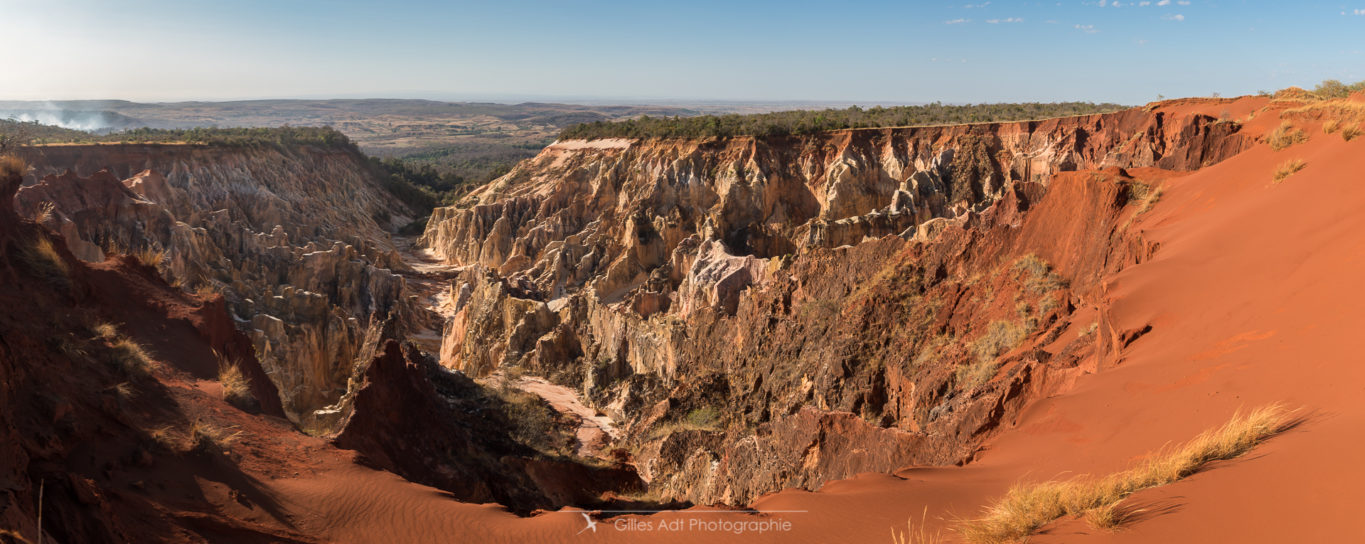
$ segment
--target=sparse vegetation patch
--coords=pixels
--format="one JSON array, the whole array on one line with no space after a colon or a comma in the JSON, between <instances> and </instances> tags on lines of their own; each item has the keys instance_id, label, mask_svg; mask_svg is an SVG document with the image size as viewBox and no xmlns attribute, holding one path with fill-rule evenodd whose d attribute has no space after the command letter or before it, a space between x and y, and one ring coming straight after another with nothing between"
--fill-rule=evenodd
<instances>
[{"instance_id":1,"label":"sparse vegetation patch","mask_svg":"<svg viewBox=\"0 0 1365 544\"><path fill-rule=\"evenodd\" d=\"M243 410L254 411L258 403L250 390L249 383L242 372L239 365L221 354L215 352L219 368L218 376L222 389L223 399Z\"/></svg>"},{"instance_id":2,"label":"sparse vegetation patch","mask_svg":"<svg viewBox=\"0 0 1365 544\"><path fill-rule=\"evenodd\" d=\"M1244 416L1237 414L1221 427L1204 432L1189 442L1175 448L1158 452L1129 470L1100 478L1081 476L1069 480L1017 485L1010 489L1003 498L986 508L983 518L960 521L958 531L968 542L990 544L1022 541L1045 525L1068 515L1084 517L1098 528L1114 528L1123 523L1126 512L1118 505L1123 499L1138 491L1171 483L1195 473L1211 462L1238 457L1293 424L1290 413L1277 404L1255 410Z\"/></svg>"},{"instance_id":3,"label":"sparse vegetation patch","mask_svg":"<svg viewBox=\"0 0 1365 544\"><path fill-rule=\"evenodd\" d=\"M57 250L55 245L48 236L39 235L21 252L21 258L28 269L34 276L48 281L59 287L66 288L70 285L70 268Z\"/></svg>"},{"instance_id":4,"label":"sparse vegetation patch","mask_svg":"<svg viewBox=\"0 0 1365 544\"><path fill-rule=\"evenodd\" d=\"M1344 141L1350 142L1362 134L1362 130L1359 124L1345 128L1341 131L1341 135Z\"/></svg>"},{"instance_id":5,"label":"sparse vegetation patch","mask_svg":"<svg viewBox=\"0 0 1365 544\"><path fill-rule=\"evenodd\" d=\"M600 121L569 126L560 133L560 139L642 138L688 138L803 135L843 129L938 125L1014 121L1066 117L1118 111L1127 107L1118 104L1106 103L1098 104L1083 102L947 105L938 102L928 105L862 108L855 106L846 109L802 110L755 114L708 115L691 117L643 117L620 121Z\"/></svg>"},{"instance_id":6,"label":"sparse vegetation patch","mask_svg":"<svg viewBox=\"0 0 1365 544\"><path fill-rule=\"evenodd\" d=\"M1281 125L1274 130L1267 138L1267 142L1273 150L1278 151L1285 149L1293 145L1307 141L1307 134L1302 130L1294 127L1291 121L1284 121Z\"/></svg>"},{"instance_id":7,"label":"sparse vegetation patch","mask_svg":"<svg viewBox=\"0 0 1365 544\"><path fill-rule=\"evenodd\" d=\"M1288 161L1280 165L1275 171L1273 175L1273 181L1276 185L1304 168L1306 164L1303 160L1295 158Z\"/></svg>"}]
</instances>

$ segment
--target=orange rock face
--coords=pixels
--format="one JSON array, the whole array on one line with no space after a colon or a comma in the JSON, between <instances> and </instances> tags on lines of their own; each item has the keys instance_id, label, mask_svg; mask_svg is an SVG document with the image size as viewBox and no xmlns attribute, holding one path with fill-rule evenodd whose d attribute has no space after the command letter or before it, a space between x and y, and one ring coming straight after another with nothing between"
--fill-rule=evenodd
<instances>
[{"instance_id":1,"label":"orange rock face","mask_svg":"<svg viewBox=\"0 0 1365 544\"><path fill-rule=\"evenodd\" d=\"M420 242L453 265L468 266L451 291L470 293L446 329L441 364L478 375L515 367L573 386L632 431L623 443L652 487L668 499L743 504L766 492L792 486L814 488L828 480L915 464L957 464L970 459L981 440L1029 399L1053 390L1087 354L1109 351L1133 331L1112 331L1100 312L1103 273L1142 260L1148 249L1125 226L1151 196L1140 169L1191 170L1227 159L1252 144L1237 125L1207 115L1158 109L1044 121L968 126L843 131L808 137L572 142L557 143L455 206L435 212ZM1085 319L1083 336L1060 335Z\"/></svg>"}]
</instances>

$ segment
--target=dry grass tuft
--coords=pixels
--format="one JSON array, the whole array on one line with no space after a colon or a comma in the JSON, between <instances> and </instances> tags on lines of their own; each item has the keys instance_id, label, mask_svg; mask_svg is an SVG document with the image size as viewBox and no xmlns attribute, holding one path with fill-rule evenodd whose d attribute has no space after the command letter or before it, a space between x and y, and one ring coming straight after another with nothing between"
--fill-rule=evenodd
<instances>
[{"instance_id":1,"label":"dry grass tuft","mask_svg":"<svg viewBox=\"0 0 1365 544\"><path fill-rule=\"evenodd\" d=\"M1320 119L1337 120L1343 122L1360 119L1365 113L1365 103L1342 99L1326 100L1308 103L1298 107L1285 110L1281 116L1297 119Z\"/></svg>"},{"instance_id":2,"label":"dry grass tuft","mask_svg":"<svg viewBox=\"0 0 1365 544\"><path fill-rule=\"evenodd\" d=\"M1326 121L1323 125L1323 129L1324 133L1329 134L1333 134L1341 128L1342 124L1340 120L1334 119Z\"/></svg>"},{"instance_id":3,"label":"dry grass tuft","mask_svg":"<svg viewBox=\"0 0 1365 544\"><path fill-rule=\"evenodd\" d=\"M1034 254L1030 253L1022 257L1014 263L1012 268L1018 278L1024 279L1024 285L1029 291L1039 295L1049 293L1066 286L1066 282L1053 271L1049 263ZM1026 277L1020 278L1026 273Z\"/></svg>"},{"instance_id":4,"label":"dry grass tuft","mask_svg":"<svg viewBox=\"0 0 1365 544\"><path fill-rule=\"evenodd\" d=\"M40 224L48 224L56 215L55 204L50 201L44 201L39 205L33 221Z\"/></svg>"},{"instance_id":5,"label":"dry grass tuft","mask_svg":"<svg viewBox=\"0 0 1365 544\"><path fill-rule=\"evenodd\" d=\"M1273 175L1273 183L1277 184L1306 167L1306 164L1303 160L1295 158L1285 162L1276 169Z\"/></svg>"},{"instance_id":6,"label":"dry grass tuft","mask_svg":"<svg viewBox=\"0 0 1365 544\"><path fill-rule=\"evenodd\" d=\"M137 397L138 393L137 391L131 383L125 381L110 387L109 389L115 392L119 399L125 401L131 400Z\"/></svg>"},{"instance_id":7,"label":"dry grass tuft","mask_svg":"<svg viewBox=\"0 0 1365 544\"><path fill-rule=\"evenodd\" d=\"M148 436L158 448L164 451L171 452L178 452L180 448L180 443L176 438L171 426L164 426L153 429L148 432Z\"/></svg>"},{"instance_id":8,"label":"dry grass tuft","mask_svg":"<svg viewBox=\"0 0 1365 544\"><path fill-rule=\"evenodd\" d=\"M0 178L7 178L23 176L27 172L28 166L25 160L13 155L4 155L0 157Z\"/></svg>"},{"instance_id":9,"label":"dry grass tuft","mask_svg":"<svg viewBox=\"0 0 1365 544\"><path fill-rule=\"evenodd\" d=\"M1291 121L1285 121L1267 137L1267 141L1273 150L1278 151L1285 149L1295 144L1306 142L1308 140L1308 136L1303 130L1295 128Z\"/></svg>"},{"instance_id":10,"label":"dry grass tuft","mask_svg":"<svg viewBox=\"0 0 1365 544\"><path fill-rule=\"evenodd\" d=\"M245 410L251 410L256 404L256 400L250 390L249 383L242 372L238 364L229 360L224 356L215 351L214 354L218 361L219 370L218 377L221 384L223 397L227 402Z\"/></svg>"},{"instance_id":11,"label":"dry grass tuft","mask_svg":"<svg viewBox=\"0 0 1365 544\"><path fill-rule=\"evenodd\" d=\"M1292 425L1291 413L1278 404L1257 409L1244 416L1239 413L1221 427L1204 432L1186 444L1154 455L1131 469L1102 478L1080 477L1069 480L1017 485L1010 489L1003 498L986 508L983 518L962 521L957 529L970 543L997 543L1021 541L1045 525L1066 515L1083 516L1100 528L1117 528L1131 514L1119 508L1118 503L1137 491L1171 483L1195 473L1211 462L1235 458Z\"/></svg>"},{"instance_id":12,"label":"dry grass tuft","mask_svg":"<svg viewBox=\"0 0 1365 544\"><path fill-rule=\"evenodd\" d=\"M1121 507L1119 502L1113 502L1095 508L1085 513L1085 519L1088 524L1097 529L1116 530L1128 522L1137 512Z\"/></svg>"},{"instance_id":13,"label":"dry grass tuft","mask_svg":"<svg viewBox=\"0 0 1365 544\"><path fill-rule=\"evenodd\" d=\"M927 528L927 505L922 513L920 522L917 525L912 516L907 523L907 531L902 533L892 527L892 540L894 544L941 544L947 541L940 530L930 533Z\"/></svg>"},{"instance_id":14,"label":"dry grass tuft","mask_svg":"<svg viewBox=\"0 0 1365 544\"><path fill-rule=\"evenodd\" d=\"M206 281L197 285L192 292L198 298L205 300L209 299L218 294L218 289L210 282Z\"/></svg>"},{"instance_id":15,"label":"dry grass tuft","mask_svg":"<svg viewBox=\"0 0 1365 544\"><path fill-rule=\"evenodd\" d=\"M140 263L145 266L160 269L160 266L167 260L167 251L162 248L153 247L148 245L130 254Z\"/></svg>"},{"instance_id":16,"label":"dry grass tuft","mask_svg":"<svg viewBox=\"0 0 1365 544\"><path fill-rule=\"evenodd\" d=\"M190 451L207 452L223 451L233 444L241 435L240 431L232 431L202 420L196 420L191 426L189 431L190 443Z\"/></svg>"},{"instance_id":17,"label":"dry grass tuft","mask_svg":"<svg viewBox=\"0 0 1365 544\"><path fill-rule=\"evenodd\" d=\"M1344 140L1348 142L1351 141L1362 134L1362 130L1359 124L1344 129L1341 131L1341 135Z\"/></svg>"},{"instance_id":18,"label":"dry grass tuft","mask_svg":"<svg viewBox=\"0 0 1365 544\"><path fill-rule=\"evenodd\" d=\"M70 270L68 264L64 261L51 240L45 236L38 236L33 243L23 251L22 258L28 269L33 272L36 276L61 283L67 282Z\"/></svg>"},{"instance_id":19,"label":"dry grass tuft","mask_svg":"<svg viewBox=\"0 0 1365 544\"><path fill-rule=\"evenodd\" d=\"M995 360L978 360L956 367L954 377L956 386L959 391L970 391L990 381L996 373L999 367Z\"/></svg>"},{"instance_id":20,"label":"dry grass tuft","mask_svg":"<svg viewBox=\"0 0 1365 544\"><path fill-rule=\"evenodd\" d=\"M128 337L119 337L114 339L110 351L114 363L124 371L126 375L135 376L147 375L153 365L151 358L143 347Z\"/></svg>"},{"instance_id":21,"label":"dry grass tuft","mask_svg":"<svg viewBox=\"0 0 1365 544\"><path fill-rule=\"evenodd\" d=\"M91 330L97 338L108 340L116 338L119 334L117 326L112 323L106 322L100 322L92 327Z\"/></svg>"}]
</instances>

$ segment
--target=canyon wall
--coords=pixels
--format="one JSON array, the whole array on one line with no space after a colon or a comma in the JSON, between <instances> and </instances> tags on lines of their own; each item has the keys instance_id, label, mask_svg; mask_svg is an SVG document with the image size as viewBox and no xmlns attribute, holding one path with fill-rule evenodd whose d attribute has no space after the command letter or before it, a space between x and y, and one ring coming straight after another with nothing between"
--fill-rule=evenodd
<instances>
[{"instance_id":1,"label":"canyon wall","mask_svg":"<svg viewBox=\"0 0 1365 544\"><path fill-rule=\"evenodd\" d=\"M969 461L979 441L1031 399L1059 388L1087 356L1107 354L1142 332L1113 330L1106 321L1102 274L1143 259L1150 249L1126 225L1155 195L1143 178L1147 169L1192 170L1226 159L1252 144L1235 122L1160 107L1045 121L942 127L850 130L801 137L560 141L460 202L435 211L419 243L464 272L449 285L455 313L446 323L440 363L478 377L506 369L534 373L572 387L628 430L617 444L662 500L741 504L785 486L817 487L824 481L911 464L951 464Z\"/></svg>"},{"instance_id":2,"label":"canyon wall","mask_svg":"<svg viewBox=\"0 0 1365 544\"><path fill-rule=\"evenodd\" d=\"M351 150L307 146L127 145L38 146L24 150L31 167L28 185L19 190L14 203L21 214L43 220L50 229L63 233L74 254L89 262L100 262L108 252L135 253L185 290L223 293L239 328L252 338L259 359L279 390L287 414L306 429L326 431L340 414L324 408L340 400L358 366L367 364L384 338L399 338L422 317L405 296L403 279L392 271L402 266L385 229L409 221L410 211L380 187L361 155Z\"/></svg>"}]
</instances>

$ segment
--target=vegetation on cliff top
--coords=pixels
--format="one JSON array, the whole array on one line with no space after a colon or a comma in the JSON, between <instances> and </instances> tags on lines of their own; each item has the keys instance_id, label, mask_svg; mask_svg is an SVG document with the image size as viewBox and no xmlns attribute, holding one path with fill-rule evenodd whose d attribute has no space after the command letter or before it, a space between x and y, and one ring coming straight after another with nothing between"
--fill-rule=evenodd
<instances>
[{"instance_id":1,"label":"vegetation on cliff top","mask_svg":"<svg viewBox=\"0 0 1365 544\"><path fill-rule=\"evenodd\" d=\"M561 139L634 138L678 138L803 135L833 130L856 128L870 128L1014 121L1062 117L1119 111L1128 107L1119 104L1078 102L1050 103L1017 103L949 105L937 102L925 105L863 108L856 106L845 109L803 110L753 114L710 115L693 117L644 117L619 121L601 121L576 125L564 129L560 134Z\"/></svg>"}]
</instances>

